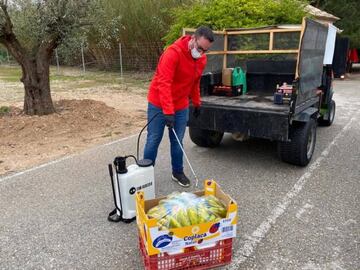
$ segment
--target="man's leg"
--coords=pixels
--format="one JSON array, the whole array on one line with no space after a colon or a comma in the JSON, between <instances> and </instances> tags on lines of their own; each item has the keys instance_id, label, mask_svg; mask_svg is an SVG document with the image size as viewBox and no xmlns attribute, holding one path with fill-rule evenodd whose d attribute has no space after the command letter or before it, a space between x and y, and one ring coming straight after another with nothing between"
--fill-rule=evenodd
<instances>
[{"instance_id":1,"label":"man's leg","mask_svg":"<svg viewBox=\"0 0 360 270\"><path fill-rule=\"evenodd\" d=\"M148 159L152 160L155 165L155 163L156 159L159 145L162 139L165 125L165 120L161 109L149 103L148 106L148 112L147 110L148 117L148 121L150 121L157 113L157 115L148 126L147 129L147 140L145 145L144 154L144 159Z\"/></svg>"},{"instance_id":2,"label":"man's leg","mask_svg":"<svg viewBox=\"0 0 360 270\"><path fill-rule=\"evenodd\" d=\"M171 159L173 175L172 178L176 181L181 185L186 187L190 185L189 179L184 175L183 168L183 154L178 142L175 136L171 130L169 130L169 134L171 146ZM182 145L182 143L186 129L187 124L189 115L189 108L183 110L175 112L175 122L174 129Z\"/></svg>"}]
</instances>

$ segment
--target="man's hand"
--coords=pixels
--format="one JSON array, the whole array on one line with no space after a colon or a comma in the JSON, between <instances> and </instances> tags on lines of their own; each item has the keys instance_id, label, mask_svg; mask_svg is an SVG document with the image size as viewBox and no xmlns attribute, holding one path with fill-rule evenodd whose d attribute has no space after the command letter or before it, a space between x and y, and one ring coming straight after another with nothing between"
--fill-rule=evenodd
<instances>
[{"instance_id":1,"label":"man's hand","mask_svg":"<svg viewBox=\"0 0 360 270\"><path fill-rule=\"evenodd\" d=\"M199 107L194 107L193 114L193 115L196 119L200 114L200 107L198 106Z\"/></svg>"},{"instance_id":2,"label":"man's hand","mask_svg":"<svg viewBox=\"0 0 360 270\"><path fill-rule=\"evenodd\" d=\"M173 128L174 126L175 120L175 116L172 114L168 114L170 115L164 115L166 123L166 126L169 128Z\"/></svg>"}]
</instances>

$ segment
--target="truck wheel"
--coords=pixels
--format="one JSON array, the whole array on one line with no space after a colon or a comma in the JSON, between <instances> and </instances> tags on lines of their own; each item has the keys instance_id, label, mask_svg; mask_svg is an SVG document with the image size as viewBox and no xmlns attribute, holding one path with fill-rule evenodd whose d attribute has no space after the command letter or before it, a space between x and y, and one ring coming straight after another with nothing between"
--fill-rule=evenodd
<instances>
[{"instance_id":1,"label":"truck wheel","mask_svg":"<svg viewBox=\"0 0 360 270\"><path fill-rule=\"evenodd\" d=\"M215 131L211 130L207 130L191 127L189 129L189 134L192 141L197 145L203 147L209 147L211 148L215 147L219 145L223 137L224 132Z\"/></svg>"},{"instance_id":2,"label":"truck wheel","mask_svg":"<svg viewBox=\"0 0 360 270\"><path fill-rule=\"evenodd\" d=\"M316 129L317 125L315 119L311 118L308 122L304 123L300 122L295 123L291 128L290 133L290 142L278 142L278 154L281 160L288 163L300 166L306 166L310 161L313 155L315 147L316 141Z\"/></svg>"},{"instance_id":3,"label":"truck wheel","mask_svg":"<svg viewBox=\"0 0 360 270\"><path fill-rule=\"evenodd\" d=\"M328 126L332 125L333 122L335 117L336 108L336 104L334 100L331 100L329 111L329 118L326 120L323 119L323 117L320 117L318 121L320 126Z\"/></svg>"}]
</instances>

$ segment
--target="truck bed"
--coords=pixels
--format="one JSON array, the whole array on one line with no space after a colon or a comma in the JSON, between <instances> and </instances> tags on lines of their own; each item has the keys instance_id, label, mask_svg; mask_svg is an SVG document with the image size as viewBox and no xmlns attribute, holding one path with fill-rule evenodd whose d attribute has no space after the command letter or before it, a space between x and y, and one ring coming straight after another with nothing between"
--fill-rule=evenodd
<instances>
[{"instance_id":1,"label":"truck bed","mask_svg":"<svg viewBox=\"0 0 360 270\"><path fill-rule=\"evenodd\" d=\"M230 107L234 108L235 107L240 109L249 110L253 110L266 111L284 114L289 114L289 104L285 104L279 105L273 103L273 96L265 96L253 95L250 93L246 95L235 96L237 97L217 96L211 95L202 97L202 104L206 106L206 105L210 105L210 106L214 105Z\"/></svg>"}]
</instances>

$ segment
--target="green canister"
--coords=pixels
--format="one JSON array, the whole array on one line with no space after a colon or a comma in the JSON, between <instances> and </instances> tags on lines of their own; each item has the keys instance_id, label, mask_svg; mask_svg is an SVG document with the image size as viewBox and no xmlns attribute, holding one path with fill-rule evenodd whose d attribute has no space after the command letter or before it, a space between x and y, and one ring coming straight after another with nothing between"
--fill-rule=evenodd
<instances>
[{"instance_id":1,"label":"green canister","mask_svg":"<svg viewBox=\"0 0 360 270\"><path fill-rule=\"evenodd\" d=\"M246 74L242 69L241 67L236 67L233 69L232 76L232 85L235 86L241 86L243 95L246 94L247 90L246 78Z\"/></svg>"}]
</instances>

